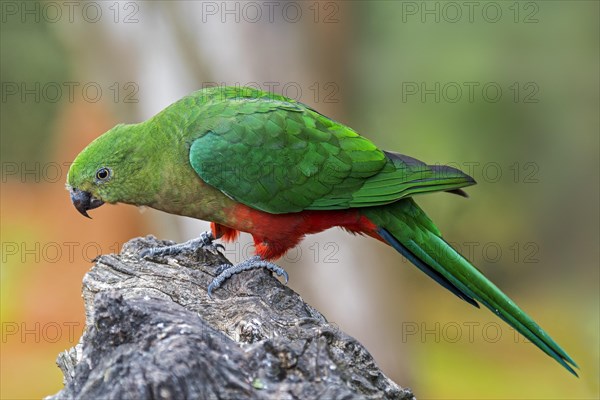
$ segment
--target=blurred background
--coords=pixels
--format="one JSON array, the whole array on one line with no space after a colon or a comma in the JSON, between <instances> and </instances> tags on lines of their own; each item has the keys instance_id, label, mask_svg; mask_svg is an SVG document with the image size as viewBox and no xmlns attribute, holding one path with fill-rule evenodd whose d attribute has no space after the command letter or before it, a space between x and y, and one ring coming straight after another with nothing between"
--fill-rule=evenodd
<instances>
[{"instance_id":1,"label":"blurred background","mask_svg":"<svg viewBox=\"0 0 600 400\"><path fill-rule=\"evenodd\" d=\"M444 2L382 1L264 2L177 1L69 2L4 1L0 3L1 145L1 398L38 398L59 391L63 384L55 361L57 353L76 344L84 325L81 280L96 255L118 251L129 238L148 234L179 241L191 239L209 227L206 223L124 205L102 207L92 212L93 220L83 219L71 205L64 183L69 164L87 143L118 123L141 122L191 91L216 84L258 87L298 99L365 135L384 149L404 153L433 164L451 164L472 175L480 184L468 189L470 199L440 193L417 198L448 239L540 323L579 362L581 378L577 380L489 312L475 309L442 289L391 249L374 241L334 230L310 237L280 261L290 274L290 286L343 330L363 343L388 376L423 399L596 399L599 395L599 3L594 1ZM237 263L252 253L250 236L243 235L241 242L227 246L227 258Z\"/></svg>"}]
</instances>

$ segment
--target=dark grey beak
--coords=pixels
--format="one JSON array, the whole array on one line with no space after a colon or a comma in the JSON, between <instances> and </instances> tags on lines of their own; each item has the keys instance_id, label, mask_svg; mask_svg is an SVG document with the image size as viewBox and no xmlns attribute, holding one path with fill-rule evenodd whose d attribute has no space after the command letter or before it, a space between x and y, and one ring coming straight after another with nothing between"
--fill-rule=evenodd
<instances>
[{"instance_id":1,"label":"dark grey beak","mask_svg":"<svg viewBox=\"0 0 600 400\"><path fill-rule=\"evenodd\" d=\"M88 192L82 191L73 187L70 191L71 200L76 209L84 216L88 218L92 218L88 215L87 211L99 207L105 203L102 200L95 198Z\"/></svg>"}]
</instances>

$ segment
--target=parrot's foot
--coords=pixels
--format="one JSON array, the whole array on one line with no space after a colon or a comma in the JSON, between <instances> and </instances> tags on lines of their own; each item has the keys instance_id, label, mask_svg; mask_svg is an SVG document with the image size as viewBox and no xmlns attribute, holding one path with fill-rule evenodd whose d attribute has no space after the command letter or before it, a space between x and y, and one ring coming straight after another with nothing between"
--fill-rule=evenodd
<instances>
[{"instance_id":1,"label":"parrot's foot","mask_svg":"<svg viewBox=\"0 0 600 400\"><path fill-rule=\"evenodd\" d=\"M163 256L176 255L185 252L190 252L195 251L200 248L207 250L214 254L219 254L219 252L225 249L223 245L219 244L214 244L215 239L210 231L202 233L199 237L180 244L177 244L168 246L152 248L143 250L140 254L143 258L158 256Z\"/></svg>"},{"instance_id":2,"label":"parrot's foot","mask_svg":"<svg viewBox=\"0 0 600 400\"><path fill-rule=\"evenodd\" d=\"M208 295L212 300L212 291L218 288L226 281L234 275L241 272L253 269L265 268L275 273L279 276L283 276L287 285L289 277L286 271L278 265L264 260L259 256L255 256L236 265L226 264L220 266L217 270L217 275L207 288Z\"/></svg>"}]
</instances>

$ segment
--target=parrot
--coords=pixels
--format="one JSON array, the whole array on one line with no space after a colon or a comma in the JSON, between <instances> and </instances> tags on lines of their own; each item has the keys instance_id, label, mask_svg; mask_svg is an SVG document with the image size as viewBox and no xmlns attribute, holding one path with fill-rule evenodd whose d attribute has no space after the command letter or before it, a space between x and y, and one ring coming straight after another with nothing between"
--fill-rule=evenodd
<instances>
[{"instance_id":1,"label":"parrot","mask_svg":"<svg viewBox=\"0 0 600 400\"><path fill-rule=\"evenodd\" d=\"M575 376L577 364L539 325L443 238L441 232L414 200L414 196L436 192L447 192L467 197L463 188L477 183L473 178L454 167L428 164L408 156L381 149L349 127L335 121L299 101L277 94L248 87L217 86L202 89L180 99L143 123L117 125L91 142L73 161L67 174L67 189L74 207L83 215L105 203L145 206L173 214L209 221L211 230L185 243L148 249L141 256L168 255L199 247L217 248L212 240L235 241L241 231L252 235L256 255L236 265L227 264L220 267L208 290L209 295L234 274L256 268L265 268L288 280L287 272L273 262L298 244L307 235L338 227L354 234L364 235L389 245L444 288L476 308L480 302Z\"/></svg>"}]
</instances>

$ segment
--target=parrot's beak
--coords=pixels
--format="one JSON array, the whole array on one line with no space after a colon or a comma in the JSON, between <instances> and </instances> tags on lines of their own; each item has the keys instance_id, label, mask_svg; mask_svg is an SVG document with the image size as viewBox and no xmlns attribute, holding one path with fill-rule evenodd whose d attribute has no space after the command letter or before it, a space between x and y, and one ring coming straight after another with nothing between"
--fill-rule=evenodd
<instances>
[{"instance_id":1,"label":"parrot's beak","mask_svg":"<svg viewBox=\"0 0 600 400\"><path fill-rule=\"evenodd\" d=\"M88 215L87 211L99 207L105 203L102 200L95 198L88 192L82 191L75 188L71 188L70 193L71 200L76 209L84 216L88 218L92 218Z\"/></svg>"}]
</instances>

